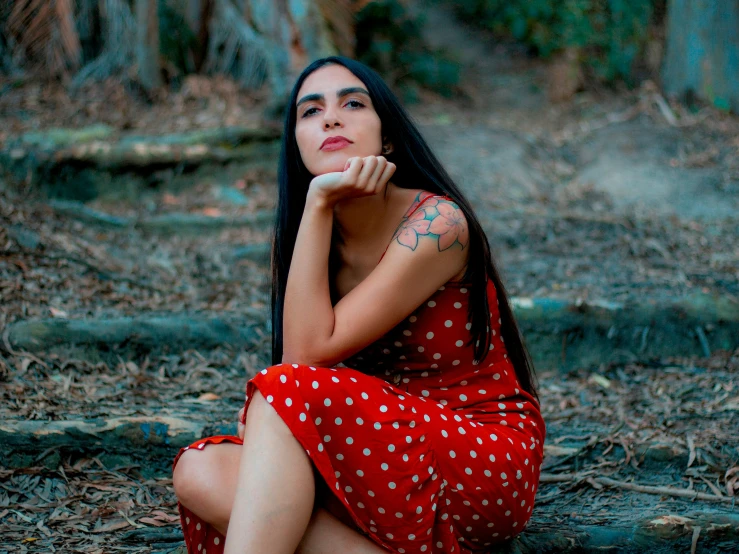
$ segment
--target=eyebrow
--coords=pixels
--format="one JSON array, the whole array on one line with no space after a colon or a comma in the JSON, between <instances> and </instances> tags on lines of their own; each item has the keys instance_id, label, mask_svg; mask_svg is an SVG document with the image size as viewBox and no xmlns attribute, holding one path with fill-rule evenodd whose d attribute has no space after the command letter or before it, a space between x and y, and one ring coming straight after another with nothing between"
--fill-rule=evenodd
<instances>
[{"instance_id":1,"label":"eyebrow","mask_svg":"<svg viewBox=\"0 0 739 554\"><path fill-rule=\"evenodd\" d=\"M338 98L354 93L361 93L367 95L369 98L369 92L365 89L361 87L347 87L337 91L336 96ZM309 94L301 98L296 104L296 108L302 104L306 102L315 101L323 101L325 98L323 94L317 93L312 93L314 94Z\"/></svg>"}]
</instances>

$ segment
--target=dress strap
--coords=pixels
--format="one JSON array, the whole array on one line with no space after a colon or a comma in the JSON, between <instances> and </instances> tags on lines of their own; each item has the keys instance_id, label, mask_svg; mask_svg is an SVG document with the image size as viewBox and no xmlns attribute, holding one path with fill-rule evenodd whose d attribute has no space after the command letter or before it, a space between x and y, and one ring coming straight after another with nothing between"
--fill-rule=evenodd
<instances>
[{"instance_id":1,"label":"dress strap","mask_svg":"<svg viewBox=\"0 0 739 554\"><path fill-rule=\"evenodd\" d=\"M453 199L445 195L440 195L430 194L418 202L418 204L403 218L406 219L410 218L421 206L424 202L430 198L441 198L453 201ZM381 262L383 258L389 247L392 243L392 238L390 242L386 247L380 259Z\"/></svg>"}]
</instances>

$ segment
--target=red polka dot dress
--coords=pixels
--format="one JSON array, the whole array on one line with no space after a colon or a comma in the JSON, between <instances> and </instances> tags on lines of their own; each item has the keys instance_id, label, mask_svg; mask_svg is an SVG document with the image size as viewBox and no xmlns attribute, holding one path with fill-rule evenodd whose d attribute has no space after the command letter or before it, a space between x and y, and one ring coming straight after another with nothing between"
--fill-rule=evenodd
<instances>
[{"instance_id":1,"label":"red polka dot dress","mask_svg":"<svg viewBox=\"0 0 739 554\"><path fill-rule=\"evenodd\" d=\"M333 368L281 363L262 370L246 384L246 407L257 388L290 428L326 484L351 517L356 528L390 553L479 553L522 532L531 517L543 454L545 428L537 401L521 388L501 337L496 290L490 280L487 285L493 339L488 355L480 365L473 364L473 348L467 314L469 292L462 283L450 281L390 332L359 353ZM225 537L180 504L180 512L188 554L221 554ZM236 436L206 437L188 447L202 449L221 442L242 443Z\"/></svg>"}]
</instances>

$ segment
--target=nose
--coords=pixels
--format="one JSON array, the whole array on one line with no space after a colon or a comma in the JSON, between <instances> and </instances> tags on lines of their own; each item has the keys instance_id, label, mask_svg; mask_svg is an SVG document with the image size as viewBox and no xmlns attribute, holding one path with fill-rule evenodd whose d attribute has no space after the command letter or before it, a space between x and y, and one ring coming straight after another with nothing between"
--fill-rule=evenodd
<instances>
[{"instance_id":1,"label":"nose","mask_svg":"<svg viewBox=\"0 0 739 554\"><path fill-rule=\"evenodd\" d=\"M338 127L342 126L342 123L338 117L336 112L332 109L327 108L324 112L324 126L326 130L332 127Z\"/></svg>"}]
</instances>

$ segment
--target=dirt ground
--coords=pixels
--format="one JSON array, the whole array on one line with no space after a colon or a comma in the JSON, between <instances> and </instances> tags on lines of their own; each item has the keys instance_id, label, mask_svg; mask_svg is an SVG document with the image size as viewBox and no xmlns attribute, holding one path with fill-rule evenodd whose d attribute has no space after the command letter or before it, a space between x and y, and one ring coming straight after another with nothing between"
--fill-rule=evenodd
<instances>
[{"instance_id":1,"label":"dirt ground","mask_svg":"<svg viewBox=\"0 0 739 554\"><path fill-rule=\"evenodd\" d=\"M695 111L663 98L649 83L635 91L597 89L581 92L566 104L552 104L546 97L547 66L510 47L494 46L484 34L456 25L442 25L444 12L428 13L437 46L452 45L466 68L458 96L448 100L427 92L410 110L438 156L474 202L512 295L610 300L678 298L697 291L739 300L739 119L706 106ZM643 516L736 515L734 502L739 484L739 343L736 351L718 351L705 358L671 358L589 367L566 375L539 367L540 394L548 433L544 475L529 533L551 529L631 528ZM19 187L0 177L0 329L13 322L41 318L75 319L148 313L250 314L266 328L270 277L264 264L238 255L242 246L269 242L269 232L245 228L172 235L102 228L59 214L33 186ZM61 349L33 354L4 345L0 353L0 420L59 421L84 418L185 413L216 426L233 425L247 379L268 363L269 337L266 331L246 349L139 353L113 348L97 355ZM0 552L170 552L182 541L169 472L171 457L67 451L37 453L26 467L0 466ZM0 80L0 145L23 132L106 123L122 130L156 134L227 125L258 125L263 98L241 92L227 80L198 77L151 107L115 81L85 88L73 99L59 87L29 81L18 86ZM87 205L110 215L142 217L159 214L247 215L275 206L275 167L267 165L194 172L187 181L129 190L112 190ZM710 537L712 552L736 552L735 539L716 539L711 530L677 525L675 551L699 550ZM709 495L704 500L679 497L677 490ZM4 451L5 461L25 453Z\"/></svg>"}]
</instances>

